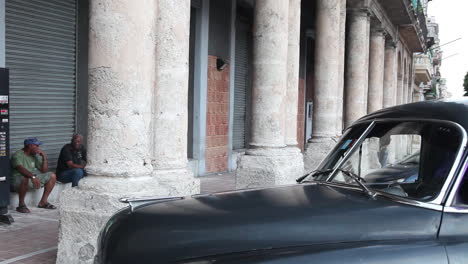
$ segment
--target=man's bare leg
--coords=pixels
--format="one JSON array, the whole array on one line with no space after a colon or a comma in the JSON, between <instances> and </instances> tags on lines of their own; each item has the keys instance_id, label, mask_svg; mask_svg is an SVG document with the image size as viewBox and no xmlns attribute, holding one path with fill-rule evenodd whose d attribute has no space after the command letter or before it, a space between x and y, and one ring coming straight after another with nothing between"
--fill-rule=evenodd
<instances>
[{"instance_id":1,"label":"man's bare leg","mask_svg":"<svg viewBox=\"0 0 468 264\"><path fill-rule=\"evenodd\" d=\"M28 190L28 185L29 179L25 177L24 176L19 186L18 192L19 198L19 207L24 206L25 206L25 197Z\"/></svg>"},{"instance_id":2,"label":"man's bare leg","mask_svg":"<svg viewBox=\"0 0 468 264\"><path fill-rule=\"evenodd\" d=\"M42 197L39 203L39 206L43 206L47 204L49 195L53 189L55 185L56 181L56 177L55 173L53 173L50 178L48 182L45 184L44 188L44 192Z\"/></svg>"}]
</instances>

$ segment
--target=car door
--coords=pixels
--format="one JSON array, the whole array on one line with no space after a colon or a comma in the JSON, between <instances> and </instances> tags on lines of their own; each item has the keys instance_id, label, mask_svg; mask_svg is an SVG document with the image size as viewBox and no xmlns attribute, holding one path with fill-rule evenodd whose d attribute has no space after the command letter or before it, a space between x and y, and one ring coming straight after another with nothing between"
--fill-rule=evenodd
<instances>
[{"instance_id":1,"label":"car door","mask_svg":"<svg viewBox=\"0 0 468 264\"><path fill-rule=\"evenodd\" d=\"M468 263L468 209L463 209L450 207L445 209L440 232L439 237L441 242L445 245L449 261L450 264L464 264Z\"/></svg>"},{"instance_id":2,"label":"car door","mask_svg":"<svg viewBox=\"0 0 468 264\"><path fill-rule=\"evenodd\" d=\"M211 256L209 260L204 261L200 260L193 262L180 262L183 263L215 263L232 264L236 263L251 264L299 264L310 263L333 264L363 264L361 263L372 264L444 264L448 263L444 247L437 241L415 241L408 240L404 241L380 242L375 241L371 242L334 243L294 248L263 250L255 252L242 253L219 256Z\"/></svg>"},{"instance_id":3,"label":"car door","mask_svg":"<svg viewBox=\"0 0 468 264\"><path fill-rule=\"evenodd\" d=\"M439 240L445 245L449 261L450 264L460 264L468 263L468 174L467 169L468 163L466 160L463 167L465 171L461 174L463 177L459 176L454 185L447 200L447 205L444 209L440 232L439 233Z\"/></svg>"}]
</instances>

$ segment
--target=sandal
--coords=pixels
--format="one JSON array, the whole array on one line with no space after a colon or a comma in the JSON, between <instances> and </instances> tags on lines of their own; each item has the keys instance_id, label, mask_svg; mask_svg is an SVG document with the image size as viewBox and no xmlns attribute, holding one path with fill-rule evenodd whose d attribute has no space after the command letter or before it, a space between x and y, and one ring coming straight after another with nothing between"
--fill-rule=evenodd
<instances>
[{"instance_id":1,"label":"sandal","mask_svg":"<svg viewBox=\"0 0 468 264\"><path fill-rule=\"evenodd\" d=\"M16 209L16 211L20 212L21 213L30 213L30 210L25 206L27 205L20 205L22 206L18 206Z\"/></svg>"},{"instance_id":2,"label":"sandal","mask_svg":"<svg viewBox=\"0 0 468 264\"><path fill-rule=\"evenodd\" d=\"M47 203L43 205L38 205L38 208L49 209L56 209L57 207L49 203Z\"/></svg>"}]
</instances>

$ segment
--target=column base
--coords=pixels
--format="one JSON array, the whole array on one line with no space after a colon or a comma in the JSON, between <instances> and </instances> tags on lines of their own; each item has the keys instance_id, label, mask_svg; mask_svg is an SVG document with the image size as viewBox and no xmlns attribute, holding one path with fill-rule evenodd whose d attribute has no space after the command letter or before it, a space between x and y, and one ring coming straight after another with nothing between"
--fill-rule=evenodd
<instances>
[{"instance_id":1,"label":"column base","mask_svg":"<svg viewBox=\"0 0 468 264\"><path fill-rule=\"evenodd\" d=\"M305 173L310 172L317 169L317 168L321 162L328 154L336 144L338 141L338 139L334 137L321 137L319 138L312 138L308 144L306 145L306 149L304 155L304 161Z\"/></svg>"},{"instance_id":2,"label":"column base","mask_svg":"<svg viewBox=\"0 0 468 264\"><path fill-rule=\"evenodd\" d=\"M289 184L294 184L296 179L303 175L304 169L303 157L300 151L297 147L285 147L287 148L274 149L264 148L247 150L246 154L240 157L238 161L238 167L236 173L236 189L262 187Z\"/></svg>"},{"instance_id":3,"label":"column base","mask_svg":"<svg viewBox=\"0 0 468 264\"><path fill-rule=\"evenodd\" d=\"M199 193L199 180L193 177L192 172L187 169L179 169L177 170L162 170L154 171L151 176L131 177L114 177L90 176L80 181L79 187L68 189L62 192L59 199L60 221L58 250L57 255L57 263L83 263L90 264L94 262L94 257L97 252L97 240L100 232L110 217L119 210L128 205L118 201L121 197L139 197L150 196L154 197L181 196Z\"/></svg>"}]
</instances>

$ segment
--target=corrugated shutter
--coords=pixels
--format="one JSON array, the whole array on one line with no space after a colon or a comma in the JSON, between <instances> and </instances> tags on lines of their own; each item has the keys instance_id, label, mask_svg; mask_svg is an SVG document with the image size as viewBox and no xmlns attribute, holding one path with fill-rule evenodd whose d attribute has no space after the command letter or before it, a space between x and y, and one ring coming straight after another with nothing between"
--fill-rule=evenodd
<instances>
[{"instance_id":1,"label":"corrugated shutter","mask_svg":"<svg viewBox=\"0 0 468 264\"><path fill-rule=\"evenodd\" d=\"M49 167L55 168L59 152L64 143L68 142L75 129L76 61L76 0L6 0L6 65L10 70L10 113L11 149L12 153L23 147L24 138L34 136L45 143L43 147L49 158Z\"/></svg>"},{"instance_id":2,"label":"corrugated shutter","mask_svg":"<svg viewBox=\"0 0 468 264\"><path fill-rule=\"evenodd\" d=\"M236 34L235 77L234 105L233 122L233 149L242 149L246 147L248 136L248 113L247 108L251 90L250 86L251 64L251 38L248 24L242 20L238 19L236 27Z\"/></svg>"}]
</instances>

